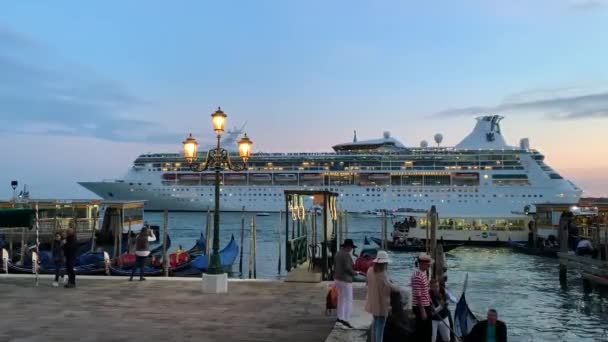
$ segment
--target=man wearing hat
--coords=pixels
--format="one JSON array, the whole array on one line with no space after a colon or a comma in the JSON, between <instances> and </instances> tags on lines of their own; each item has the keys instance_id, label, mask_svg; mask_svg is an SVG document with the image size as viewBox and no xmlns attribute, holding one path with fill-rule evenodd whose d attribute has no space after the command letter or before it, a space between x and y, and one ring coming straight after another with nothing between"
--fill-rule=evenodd
<instances>
[{"instance_id":1,"label":"man wearing hat","mask_svg":"<svg viewBox=\"0 0 608 342\"><path fill-rule=\"evenodd\" d=\"M348 321L352 312L353 292L352 284L353 278L356 274L353 267L352 250L357 247L354 244L352 239L345 239L340 250L335 256L334 277L338 293L337 314L337 321L350 328L353 328Z\"/></svg>"},{"instance_id":2,"label":"man wearing hat","mask_svg":"<svg viewBox=\"0 0 608 342\"><path fill-rule=\"evenodd\" d=\"M431 300L429 292L430 288L426 270L428 270L433 261L431 257L425 253L420 253L418 257L418 269L415 270L411 278L411 282L413 306L413 310L416 317L416 341L425 342L431 341L432 335L432 322L431 317L432 313L431 306Z\"/></svg>"}]
</instances>

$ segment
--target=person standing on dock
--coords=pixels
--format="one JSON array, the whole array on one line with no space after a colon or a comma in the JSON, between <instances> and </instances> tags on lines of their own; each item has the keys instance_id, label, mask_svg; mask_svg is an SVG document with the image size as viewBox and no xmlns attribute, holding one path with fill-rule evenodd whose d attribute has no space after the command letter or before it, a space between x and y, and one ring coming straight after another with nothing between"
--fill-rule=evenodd
<instances>
[{"instance_id":1,"label":"person standing on dock","mask_svg":"<svg viewBox=\"0 0 608 342\"><path fill-rule=\"evenodd\" d=\"M416 319L416 337L415 341L423 342L427 342L431 341L432 333L432 325L431 316L432 318L431 301L429 291L430 289L427 275L427 271L433 261L431 257L425 253L421 253L418 257L418 269L414 271L411 278L412 298L413 309Z\"/></svg>"},{"instance_id":2,"label":"person standing on dock","mask_svg":"<svg viewBox=\"0 0 608 342\"><path fill-rule=\"evenodd\" d=\"M63 283L64 276L63 272L63 268L65 261L63 247L64 243L65 243L60 232L55 233L55 238L52 245L52 255L55 267L55 276L54 280L52 284L54 287L58 287L59 283L59 278L61 278Z\"/></svg>"},{"instance_id":3,"label":"person standing on dock","mask_svg":"<svg viewBox=\"0 0 608 342\"><path fill-rule=\"evenodd\" d=\"M74 268L78 246L77 245L77 239L75 230L71 228L68 228L65 243L63 246L64 252L66 271L68 278L68 282L65 286L65 288L76 288L75 279L75 275Z\"/></svg>"},{"instance_id":4,"label":"person standing on dock","mask_svg":"<svg viewBox=\"0 0 608 342\"><path fill-rule=\"evenodd\" d=\"M430 296L433 308L432 325L432 341L435 342L437 338L437 332L439 332L440 340L443 342L450 342L450 324L449 320L450 312L448 308L448 300L445 291L441 291L440 285L438 279L433 279L430 283Z\"/></svg>"},{"instance_id":5,"label":"person standing on dock","mask_svg":"<svg viewBox=\"0 0 608 342\"><path fill-rule=\"evenodd\" d=\"M376 259L373 261L374 265L367 270L367 292L365 310L373 316L372 330L373 342L382 342L383 338L386 321L388 316L391 297L392 292L400 293L400 288L390 281L386 272L389 261L388 254L384 251L378 251Z\"/></svg>"},{"instance_id":6,"label":"person standing on dock","mask_svg":"<svg viewBox=\"0 0 608 342\"><path fill-rule=\"evenodd\" d=\"M352 329L352 325L348 322L352 311L353 295L353 289L352 285L353 279L356 274L354 270L353 260L351 255L354 248L356 248L352 239L345 239L340 250L335 256L334 273L334 278L338 293L337 322L342 324Z\"/></svg>"},{"instance_id":7,"label":"person standing on dock","mask_svg":"<svg viewBox=\"0 0 608 342\"><path fill-rule=\"evenodd\" d=\"M136 258L136 262L134 267L133 267L129 281L132 281L136 270L139 268L140 270L140 281L145 280L144 275L144 268L146 259L149 257L150 253L149 243L151 238L154 236L148 229L147 227L143 227L138 235L136 239L136 252L135 250ZM151 240L154 241L155 237Z\"/></svg>"}]
</instances>

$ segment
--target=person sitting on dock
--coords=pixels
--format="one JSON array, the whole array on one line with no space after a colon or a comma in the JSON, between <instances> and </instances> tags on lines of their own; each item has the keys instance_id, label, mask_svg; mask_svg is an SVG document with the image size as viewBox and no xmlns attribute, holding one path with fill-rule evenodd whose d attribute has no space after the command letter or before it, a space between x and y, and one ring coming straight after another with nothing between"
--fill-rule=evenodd
<instances>
[{"instance_id":1,"label":"person sitting on dock","mask_svg":"<svg viewBox=\"0 0 608 342\"><path fill-rule=\"evenodd\" d=\"M581 256L589 255L593 255L594 254L594 250L592 245L590 241L586 239L581 239L578 243L576 249L576 255Z\"/></svg>"},{"instance_id":2,"label":"person sitting on dock","mask_svg":"<svg viewBox=\"0 0 608 342\"><path fill-rule=\"evenodd\" d=\"M470 334L465 337L465 342L507 342L507 328L505 323L497 319L498 315L496 309L489 309L487 313L487 320L479 321L473 328Z\"/></svg>"},{"instance_id":3,"label":"person sitting on dock","mask_svg":"<svg viewBox=\"0 0 608 342\"><path fill-rule=\"evenodd\" d=\"M351 328L353 327L348 321L352 312L353 294L353 289L352 285L355 274L353 260L351 256L353 249L356 248L352 239L345 239L341 247L340 251L336 254L334 262L334 278L338 292L337 318L337 322Z\"/></svg>"}]
</instances>

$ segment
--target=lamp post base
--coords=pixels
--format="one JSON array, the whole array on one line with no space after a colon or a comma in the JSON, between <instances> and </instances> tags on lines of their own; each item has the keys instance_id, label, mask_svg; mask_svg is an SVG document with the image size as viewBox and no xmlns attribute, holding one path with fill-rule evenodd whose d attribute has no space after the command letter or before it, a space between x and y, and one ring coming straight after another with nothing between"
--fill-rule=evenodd
<instances>
[{"instance_id":1,"label":"lamp post base","mask_svg":"<svg viewBox=\"0 0 608 342\"><path fill-rule=\"evenodd\" d=\"M202 289L204 293L217 294L224 293L228 293L228 276L226 273L220 274L212 274L204 273L202 276Z\"/></svg>"}]
</instances>

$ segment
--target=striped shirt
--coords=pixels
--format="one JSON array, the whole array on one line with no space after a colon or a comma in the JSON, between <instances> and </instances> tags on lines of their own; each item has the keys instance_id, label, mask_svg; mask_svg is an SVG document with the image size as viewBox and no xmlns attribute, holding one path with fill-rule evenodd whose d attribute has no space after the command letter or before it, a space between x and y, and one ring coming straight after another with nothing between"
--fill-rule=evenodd
<instances>
[{"instance_id":1,"label":"striped shirt","mask_svg":"<svg viewBox=\"0 0 608 342\"><path fill-rule=\"evenodd\" d=\"M420 270L416 270L412 275L411 280L412 296L413 300L413 306L417 306L421 303L423 307L430 306L431 302L429 292L430 287L426 273Z\"/></svg>"}]
</instances>

